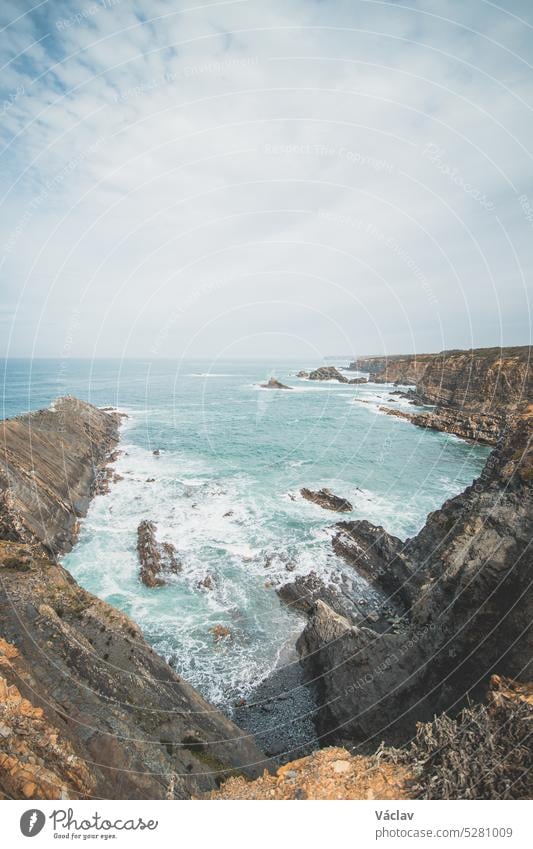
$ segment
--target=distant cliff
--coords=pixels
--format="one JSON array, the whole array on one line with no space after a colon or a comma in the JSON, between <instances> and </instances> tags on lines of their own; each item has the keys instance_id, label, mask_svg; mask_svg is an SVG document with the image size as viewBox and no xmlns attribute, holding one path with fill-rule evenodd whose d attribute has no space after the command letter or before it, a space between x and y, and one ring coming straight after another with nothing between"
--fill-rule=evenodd
<instances>
[{"instance_id":1,"label":"distant cliff","mask_svg":"<svg viewBox=\"0 0 533 849\"><path fill-rule=\"evenodd\" d=\"M133 620L81 588L51 555L70 549L77 535L79 517L86 513L92 494L105 478L105 464L117 441L117 416L66 397L48 409L2 423L0 471L0 797L25 798L185 798L214 789L221 780L236 772L255 777L265 765L265 758L251 738L206 701L151 649Z\"/></svg>"},{"instance_id":2,"label":"distant cliff","mask_svg":"<svg viewBox=\"0 0 533 849\"><path fill-rule=\"evenodd\" d=\"M408 396L415 403L435 405L436 409L429 414L412 414L390 410L384 411L410 420L417 425L456 434L462 437L495 444L508 415L517 411L532 394L531 347L522 347L445 351L438 354L363 358L350 364L350 368L369 372L371 382L415 385Z\"/></svg>"}]
</instances>

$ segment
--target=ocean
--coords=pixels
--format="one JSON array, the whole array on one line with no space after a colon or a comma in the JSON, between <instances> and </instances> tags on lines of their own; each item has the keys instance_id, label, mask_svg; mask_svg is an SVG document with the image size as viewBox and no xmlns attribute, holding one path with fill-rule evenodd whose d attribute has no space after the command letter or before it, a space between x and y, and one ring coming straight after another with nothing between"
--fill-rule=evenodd
<instances>
[{"instance_id":1,"label":"ocean","mask_svg":"<svg viewBox=\"0 0 533 849\"><path fill-rule=\"evenodd\" d=\"M446 434L423 430L379 410L380 403L412 411L419 410L391 393L399 388L391 385L349 385L307 382L295 376L300 369L320 366L320 362L83 360L59 360L9 360L3 363L3 418L47 406L59 395L70 394L99 406L113 406L127 414L121 430L120 455L113 467L120 477L107 494L95 496L74 549L61 561L81 585L133 617L155 649L210 701L229 710L290 655L304 620L280 602L274 588L312 570L328 583L348 582L361 599L374 592L331 548L332 525L341 520L365 518L404 539L417 533L429 513L473 481L483 466L489 450ZM140 582L135 532L143 518L156 522L159 540L173 542L184 568L162 588L149 589ZM300 488L328 488L353 503L353 513L337 515L300 498ZM259 388L271 375L294 388L290 391ZM211 629L220 624L230 629L231 637L217 641ZM209 575L211 590L200 585Z\"/></svg>"}]
</instances>

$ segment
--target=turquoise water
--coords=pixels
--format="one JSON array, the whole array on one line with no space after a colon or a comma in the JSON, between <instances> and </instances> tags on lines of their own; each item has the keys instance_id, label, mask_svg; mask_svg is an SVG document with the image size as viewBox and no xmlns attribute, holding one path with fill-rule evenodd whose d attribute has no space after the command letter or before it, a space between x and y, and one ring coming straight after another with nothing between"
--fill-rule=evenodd
<instances>
[{"instance_id":1,"label":"turquoise water","mask_svg":"<svg viewBox=\"0 0 533 849\"><path fill-rule=\"evenodd\" d=\"M427 432L378 411L381 404L416 410L390 393L397 387L304 382L296 377L297 370L319 365L311 362L226 362L58 361L10 361L4 368L3 416L8 416L45 406L60 394L73 394L98 405L114 405L128 414L121 433L121 451L114 468L122 477L106 495L96 496L82 525L80 540L63 563L83 586L130 614L140 624L149 640L184 676L214 702L227 705L246 693L285 656L303 625L300 617L280 604L274 586L313 570L329 582L350 582L358 596L369 595L370 589L331 550L331 527L339 517L300 498L299 489L327 486L353 503L354 511L343 518L367 518L403 538L415 534L429 512L470 483L480 470L489 451L449 435ZM184 569L166 587L149 590L139 582L135 532L142 518L157 522L159 539L174 542ZM291 391L262 390L258 385L273 375L295 388ZM210 628L220 624L231 628L232 638L215 642ZM214 582L211 591L197 586L209 574Z\"/></svg>"}]
</instances>

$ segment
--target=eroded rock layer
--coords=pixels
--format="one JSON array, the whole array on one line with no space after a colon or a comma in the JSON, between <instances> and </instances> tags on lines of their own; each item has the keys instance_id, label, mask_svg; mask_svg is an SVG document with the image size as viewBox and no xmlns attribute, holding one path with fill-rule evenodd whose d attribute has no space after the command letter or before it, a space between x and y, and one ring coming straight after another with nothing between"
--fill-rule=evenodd
<instances>
[{"instance_id":1,"label":"eroded rock layer","mask_svg":"<svg viewBox=\"0 0 533 849\"><path fill-rule=\"evenodd\" d=\"M98 477L117 438L117 418L73 399L61 399L52 409L4 423L2 467L0 569L0 792L9 797L185 798L214 788L222 779L235 772L254 776L265 766L265 757L249 737L189 686L148 646L139 629L128 617L81 588L48 552L68 549L76 536L77 518L85 512Z\"/></svg>"},{"instance_id":2,"label":"eroded rock layer","mask_svg":"<svg viewBox=\"0 0 533 849\"><path fill-rule=\"evenodd\" d=\"M56 556L64 553L72 547L79 529L79 518L84 516L100 481L105 479L105 466L118 439L119 413L101 411L91 405L71 397L64 397L55 401L52 407L1 422L0 443L0 538L23 542L42 544L51 555Z\"/></svg>"},{"instance_id":3,"label":"eroded rock layer","mask_svg":"<svg viewBox=\"0 0 533 849\"><path fill-rule=\"evenodd\" d=\"M461 437L495 445L508 416L517 413L532 395L531 347L523 347L444 351L438 354L431 354L362 358L350 364L350 368L368 372L372 381L378 383L412 384L417 388L408 395L413 402L436 406L429 414L412 414L385 409L390 414L405 418L416 425L455 434Z\"/></svg>"},{"instance_id":4,"label":"eroded rock layer","mask_svg":"<svg viewBox=\"0 0 533 849\"><path fill-rule=\"evenodd\" d=\"M367 522L340 523L335 548L363 575L405 606L402 627L392 627L385 633L356 624L351 618L318 598L298 645L302 658L316 684L321 711L317 714L321 732L336 740L398 739L412 733L415 721L458 706L468 693L476 693L493 671L529 679L533 645L531 626L533 619L531 540L533 536L533 462L531 443L533 408L513 420L479 477L471 486L430 515L419 535L403 543Z\"/></svg>"}]
</instances>

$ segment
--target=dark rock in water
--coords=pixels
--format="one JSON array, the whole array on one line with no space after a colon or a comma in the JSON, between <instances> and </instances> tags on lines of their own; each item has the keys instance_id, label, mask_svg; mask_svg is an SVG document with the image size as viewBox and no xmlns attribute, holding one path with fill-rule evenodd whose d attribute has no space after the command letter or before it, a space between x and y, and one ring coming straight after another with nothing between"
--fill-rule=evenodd
<instances>
[{"instance_id":1,"label":"dark rock in water","mask_svg":"<svg viewBox=\"0 0 533 849\"><path fill-rule=\"evenodd\" d=\"M160 453L160 449L154 449L152 453L153 453L154 456L159 456L161 452Z\"/></svg>"},{"instance_id":2,"label":"dark rock in water","mask_svg":"<svg viewBox=\"0 0 533 849\"><path fill-rule=\"evenodd\" d=\"M140 572L140 578L145 585L151 588L164 585L165 581L163 575L167 573L177 573L181 571L182 566L177 557L175 547L169 542L158 543L156 536L156 524L151 521L144 520L139 524L137 534L137 548L141 565Z\"/></svg>"},{"instance_id":3,"label":"dark rock in water","mask_svg":"<svg viewBox=\"0 0 533 849\"><path fill-rule=\"evenodd\" d=\"M444 711L458 709L468 696L477 697L485 690L491 673L504 673L531 680L533 597L531 590L533 561L528 552L533 532L533 455L531 444L533 417L531 408L525 413L509 420L507 432L489 458L480 476L471 486L430 515L420 533L403 544L370 523L355 522L345 526L338 544L347 552L355 566L372 580L389 587L393 597L401 594L407 607L405 631L378 635L373 627L360 627L319 599L297 644L308 674L317 681L319 731L333 739L341 737L357 741L410 738L417 723ZM351 538L354 545L352 553L344 537Z\"/></svg>"},{"instance_id":4,"label":"dark rock in water","mask_svg":"<svg viewBox=\"0 0 533 849\"><path fill-rule=\"evenodd\" d=\"M360 377L349 379L344 375L334 366L323 366L311 371L312 372L302 371L298 372L297 377L315 381L328 381L335 380L344 384L359 384L368 382L366 377Z\"/></svg>"},{"instance_id":5,"label":"dark rock in water","mask_svg":"<svg viewBox=\"0 0 533 849\"><path fill-rule=\"evenodd\" d=\"M334 366L323 366L311 371L308 375L308 380L319 381L323 381L336 380L341 383L349 383L348 379Z\"/></svg>"},{"instance_id":6,"label":"dark rock in water","mask_svg":"<svg viewBox=\"0 0 533 849\"><path fill-rule=\"evenodd\" d=\"M261 385L261 388L274 389L292 390L292 387L282 384L280 381L273 377L271 377L267 383Z\"/></svg>"},{"instance_id":7,"label":"dark rock in water","mask_svg":"<svg viewBox=\"0 0 533 849\"><path fill-rule=\"evenodd\" d=\"M317 491L312 491L306 488L303 488L299 491L303 498L326 509L338 512L349 512L353 510L353 506L347 499L337 496L325 487Z\"/></svg>"},{"instance_id":8,"label":"dark rock in water","mask_svg":"<svg viewBox=\"0 0 533 849\"><path fill-rule=\"evenodd\" d=\"M211 590L214 586L214 581L212 576L208 573L202 580L198 582L198 588L201 589Z\"/></svg>"}]
</instances>

